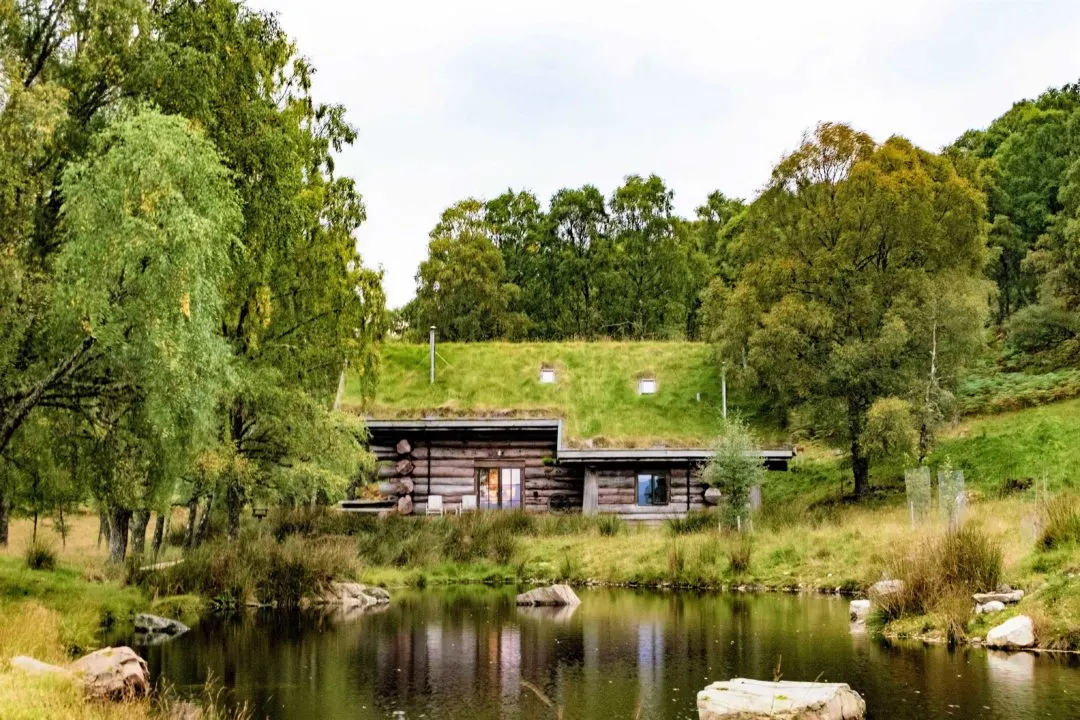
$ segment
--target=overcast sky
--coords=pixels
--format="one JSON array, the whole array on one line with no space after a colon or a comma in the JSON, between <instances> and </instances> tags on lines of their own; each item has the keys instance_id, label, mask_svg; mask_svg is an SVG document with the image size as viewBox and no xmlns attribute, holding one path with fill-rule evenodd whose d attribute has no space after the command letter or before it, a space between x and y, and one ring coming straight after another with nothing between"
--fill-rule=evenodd
<instances>
[{"instance_id":1,"label":"overcast sky","mask_svg":"<svg viewBox=\"0 0 1080 720\"><path fill-rule=\"evenodd\" d=\"M1076 0L702 0L698 1L550 0L543 2L452 0L422 3L399 0L254 0L253 6L278 12L284 27L317 69L314 89L318 100L344 104L360 138L339 160L338 172L355 177L367 203L368 219L357 235L365 263L383 267L389 304L398 307L414 295L416 266L426 254L427 234L444 208L465 196L492 197L509 188L532 190L545 202L557 188L592 183L608 196L625 175L657 173L675 191L676 211L689 216L713 188L744 199L753 197L778 159L796 146L803 131L822 120L848 122L880 139L899 133L932 150L942 147L969 127L983 127L1017 100L1080 78L1080 3Z\"/></svg>"}]
</instances>

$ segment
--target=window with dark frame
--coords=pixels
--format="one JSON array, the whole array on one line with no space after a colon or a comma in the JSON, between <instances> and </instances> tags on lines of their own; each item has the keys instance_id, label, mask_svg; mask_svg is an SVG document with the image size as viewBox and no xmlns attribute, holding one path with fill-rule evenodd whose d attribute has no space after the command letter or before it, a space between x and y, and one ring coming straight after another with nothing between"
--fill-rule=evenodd
<instances>
[{"instance_id":1,"label":"window with dark frame","mask_svg":"<svg viewBox=\"0 0 1080 720\"><path fill-rule=\"evenodd\" d=\"M636 497L638 505L644 506L669 505L667 475L660 473L638 473L636 483Z\"/></svg>"},{"instance_id":2,"label":"window with dark frame","mask_svg":"<svg viewBox=\"0 0 1080 720\"><path fill-rule=\"evenodd\" d=\"M519 468L477 468L476 484L478 505L478 509L516 509L522 507L522 486L523 470Z\"/></svg>"}]
</instances>

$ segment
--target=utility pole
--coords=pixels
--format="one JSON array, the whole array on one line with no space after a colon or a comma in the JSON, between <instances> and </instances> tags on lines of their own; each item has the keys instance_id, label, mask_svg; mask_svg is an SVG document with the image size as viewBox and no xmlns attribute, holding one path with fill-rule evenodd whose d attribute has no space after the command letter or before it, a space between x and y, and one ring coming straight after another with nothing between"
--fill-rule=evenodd
<instances>
[{"instance_id":1,"label":"utility pole","mask_svg":"<svg viewBox=\"0 0 1080 720\"><path fill-rule=\"evenodd\" d=\"M436 326L432 325L429 332L429 347L430 369L430 384L434 384L435 380L435 340Z\"/></svg>"},{"instance_id":2,"label":"utility pole","mask_svg":"<svg viewBox=\"0 0 1080 720\"><path fill-rule=\"evenodd\" d=\"M722 363L722 415L723 419L727 420L727 397L726 374L726 361Z\"/></svg>"}]
</instances>

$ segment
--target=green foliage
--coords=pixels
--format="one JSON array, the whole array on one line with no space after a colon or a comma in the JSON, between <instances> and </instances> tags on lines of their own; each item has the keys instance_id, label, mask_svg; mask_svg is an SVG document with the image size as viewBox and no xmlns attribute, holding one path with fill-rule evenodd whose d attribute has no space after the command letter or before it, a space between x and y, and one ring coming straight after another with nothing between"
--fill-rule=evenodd
<instances>
[{"instance_id":1,"label":"green foliage","mask_svg":"<svg viewBox=\"0 0 1080 720\"><path fill-rule=\"evenodd\" d=\"M985 259L984 204L980 193L957 174L949 160L919 149L897 136L880 145L845 125L822 124L775 168L769 187L750 207L739 243L747 261L734 287L722 292L718 348L733 366L746 364L751 378L781 406L799 409L798 418L814 432L850 444L856 493L868 491L869 459L861 441L871 406L881 398L900 397L929 407L980 345L986 293L980 274Z\"/></svg>"},{"instance_id":2,"label":"green foliage","mask_svg":"<svg viewBox=\"0 0 1080 720\"><path fill-rule=\"evenodd\" d=\"M763 483L766 471L759 458L754 455L758 448L747 426L740 420L734 419L726 422L713 448L713 455L701 476L705 483L722 491L724 495L723 520L731 528L737 527L740 518L746 519L749 514L749 494L752 487Z\"/></svg>"},{"instance_id":3,"label":"green foliage","mask_svg":"<svg viewBox=\"0 0 1080 720\"><path fill-rule=\"evenodd\" d=\"M714 266L732 269L725 227L743 205L714 192L692 222L673 215L673 194L658 176L628 176L607 201L596 187L564 188L553 194L546 212L532 193L509 191L487 202L469 198L447 209L431 235L428 258L420 266L417 297L404 312L414 340L424 335L430 325L438 325L441 337L460 341L524 338L555 339L611 337L640 339L694 337L698 331L699 296Z\"/></svg>"},{"instance_id":4,"label":"green foliage","mask_svg":"<svg viewBox=\"0 0 1080 720\"><path fill-rule=\"evenodd\" d=\"M448 340L473 341L503 337L514 338L524 335L527 320L522 314L512 312L511 308L518 303L521 288L507 281L504 258L493 242L494 229L484 216L484 204L477 200L470 199L461 202L445 211L438 225L432 231L428 259L421 263L417 276L418 290L414 312L416 325L415 332L421 337L425 336L428 327L433 325L439 328L440 337Z\"/></svg>"},{"instance_id":5,"label":"green foliage","mask_svg":"<svg viewBox=\"0 0 1080 720\"><path fill-rule=\"evenodd\" d=\"M960 383L957 392L957 411L962 415L985 415L1018 410L1073 399L1080 395L1080 370L1065 369L1046 373L1037 374L1014 372L1010 373L998 372L966 376Z\"/></svg>"}]
</instances>

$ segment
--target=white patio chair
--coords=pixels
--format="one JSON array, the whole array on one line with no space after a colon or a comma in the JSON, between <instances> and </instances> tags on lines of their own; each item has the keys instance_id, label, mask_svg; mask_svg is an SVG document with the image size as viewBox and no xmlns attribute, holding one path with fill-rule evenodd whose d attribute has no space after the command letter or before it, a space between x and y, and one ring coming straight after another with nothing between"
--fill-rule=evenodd
<instances>
[{"instance_id":1,"label":"white patio chair","mask_svg":"<svg viewBox=\"0 0 1080 720\"><path fill-rule=\"evenodd\" d=\"M444 513L443 497L440 495L431 495L427 498L426 515L443 515Z\"/></svg>"},{"instance_id":2,"label":"white patio chair","mask_svg":"<svg viewBox=\"0 0 1080 720\"><path fill-rule=\"evenodd\" d=\"M466 495L462 496L458 511L459 513L473 511L477 510L477 495Z\"/></svg>"}]
</instances>

